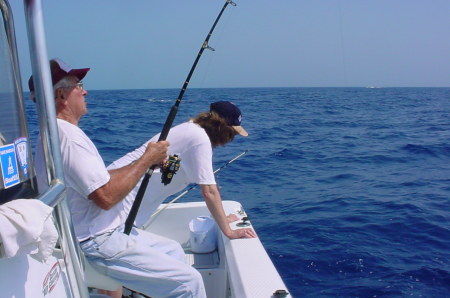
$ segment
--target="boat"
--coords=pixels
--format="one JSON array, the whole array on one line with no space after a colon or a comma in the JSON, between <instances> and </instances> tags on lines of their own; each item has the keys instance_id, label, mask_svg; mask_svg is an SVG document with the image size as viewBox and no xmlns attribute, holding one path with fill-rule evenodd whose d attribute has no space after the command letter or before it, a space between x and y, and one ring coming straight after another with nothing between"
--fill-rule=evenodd
<instances>
[{"instance_id":1,"label":"boat","mask_svg":"<svg viewBox=\"0 0 450 298\"><path fill-rule=\"evenodd\" d=\"M84 297L107 297L95 289L116 290L122 287L118 282L96 270L86 261L74 235L70 213L67 206L53 99L53 93L46 47L42 0L24 1L31 61L36 93L39 128L42 137L50 186L44 193L39 193L33 169L32 152L25 115L24 103L12 12L8 0L0 0L0 6L3 21L0 30L2 76L0 76L0 161L0 222L4 224L0 231L0 258L0 297ZM229 240L220 232L211 233L209 237L214 246L211 251L202 251L192 245L192 237L196 235L191 226L192 221L201 218L209 218L210 214L203 200L187 203L171 202L161 205L145 225L144 229L178 241L185 250L186 260L202 274L208 297L292 297L259 238ZM39 232L57 233L57 243L49 242L51 249L45 258L38 258L35 248L46 240L39 236L24 240L24 235L35 235L38 226L32 224L36 218L29 214L39 213L41 207L51 208L50 213ZM225 212L238 214L241 220L231 224L233 229L252 226L251 222L242 205L236 201L223 201ZM16 220L29 224L16 228L11 218L6 216L14 205L18 214L25 217ZM13 254L6 252L7 241L21 244ZM3 235L8 224L21 233ZM124 295L131 297L145 297L124 288Z\"/></svg>"}]
</instances>

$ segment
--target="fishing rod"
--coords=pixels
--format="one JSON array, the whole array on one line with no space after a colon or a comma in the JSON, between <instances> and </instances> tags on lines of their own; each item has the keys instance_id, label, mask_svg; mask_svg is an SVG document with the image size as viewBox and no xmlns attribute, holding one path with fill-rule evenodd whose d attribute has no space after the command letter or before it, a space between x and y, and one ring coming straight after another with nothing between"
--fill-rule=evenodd
<instances>
[{"instance_id":1,"label":"fishing rod","mask_svg":"<svg viewBox=\"0 0 450 298\"><path fill-rule=\"evenodd\" d=\"M213 50L208 44L210 38L216 26L224 11L229 4L236 7L236 4L230 0L226 0L226 1L206 37L202 45L185 81L182 87L175 103L172 107L167 117L161 133L157 142L161 141L166 140L167 137L176 115L183 96L186 90L192 75L204 50L207 48ZM150 179L153 173L156 166L151 166L146 172L143 179L137 194L125 223L124 233L128 235L130 234L133 225L139 209L141 203Z\"/></svg>"},{"instance_id":2,"label":"fishing rod","mask_svg":"<svg viewBox=\"0 0 450 298\"><path fill-rule=\"evenodd\" d=\"M142 228L146 229L150 224L156 217L159 214L168 207L179 199L198 186L198 185L199 184L195 183L176 197L170 201L163 207L154 213L150 218L145 224L143 224ZM230 164L232 163L244 155L249 151L247 150L246 150L241 153L232 159L227 162L223 165L215 170L213 173L215 174L219 172Z\"/></svg>"}]
</instances>

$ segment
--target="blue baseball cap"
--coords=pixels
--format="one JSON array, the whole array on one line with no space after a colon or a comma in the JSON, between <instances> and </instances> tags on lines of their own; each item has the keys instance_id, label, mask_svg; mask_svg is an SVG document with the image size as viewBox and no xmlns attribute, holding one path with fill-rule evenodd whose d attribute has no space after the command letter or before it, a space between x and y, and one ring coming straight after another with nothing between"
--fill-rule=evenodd
<instances>
[{"instance_id":1,"label":"blue baseball cap","mask_svg":"<svg viewBox=\"0 0 450 298\"><path fill-rule=\"evenodd\" d=\"M231 102L227 101L219 101L210 104L210 111L216 113L226 120L228 125L232 126L240 135L244 136L248 136L247 132L241 125L242 115L240 109L235 105Z\"/></svg>"}]
</instances>

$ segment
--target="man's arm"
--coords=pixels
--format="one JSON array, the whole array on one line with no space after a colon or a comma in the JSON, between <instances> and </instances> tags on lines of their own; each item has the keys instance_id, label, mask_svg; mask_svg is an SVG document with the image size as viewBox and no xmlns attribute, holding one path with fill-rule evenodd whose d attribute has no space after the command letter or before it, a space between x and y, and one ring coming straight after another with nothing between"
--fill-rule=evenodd
<instances>
[{"instance_id":1,"label":"man's arm","mask_svg":"<svg viewBox=\"0 0 450 298\"><path fill-rule=\"evenodd\" d=\"M229 225L229 220L225 214L222 203L221 197L216 185L212 184L210 185L201 185L201 190L207 206L217 223L222 232L230 239L245 238L253 238L257 237L255 232L250 228L244 228L240 229L232 230Z\"/></svg>"},{"instance_id":2,"label":"man's arm","mask_svg":"<svg viewBox=\"0 0 450 298\"><path fill-rule=\"evenodd\" d=\"M151 166L161 163L167 156L167 151L169 143L165 141L161 141L157 143L149 143L143 155L133 163L118 169L110 170L110 181L96 190L89 195L89 198L95 202L99 207L105 210L111 209L114 205L122 200L136 185L140 179Z\"/></svg>"}]
</instances>

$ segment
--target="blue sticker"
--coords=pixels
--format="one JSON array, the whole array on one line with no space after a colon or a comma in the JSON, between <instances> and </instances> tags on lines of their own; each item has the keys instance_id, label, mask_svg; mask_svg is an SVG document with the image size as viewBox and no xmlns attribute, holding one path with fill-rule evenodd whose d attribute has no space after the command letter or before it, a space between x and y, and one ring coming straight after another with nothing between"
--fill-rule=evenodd
<instances>
[{"instance_id":1,"label":"blue sticker","mask_svg":"<svg viewBox=\"0 0 450 298\"><path fill-rule=\"evenodd\" d=\"M7 188L15 185L19 183L20 179L16 159L15 149L14 144L8 144L0 147L0 162L3 179L4 186Z\"/></svg>"},{"instance_id":2,"label":"blue sticker","mask_svg":"<svg viewBox=\"0 0 450 298\"><path fill-rule=\"evenodd\" d=\"M17 157L18 161L23 173L24 179L28 179L28 145L27 140L24 136L20 138L16 139L14 143Z\"/></svg>"}]
</instances>

